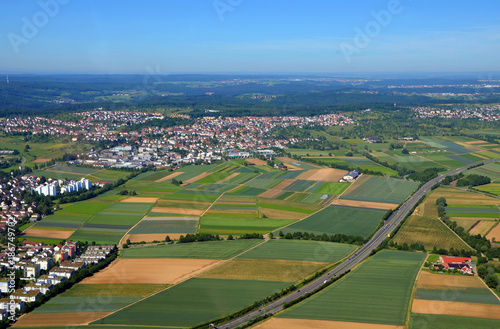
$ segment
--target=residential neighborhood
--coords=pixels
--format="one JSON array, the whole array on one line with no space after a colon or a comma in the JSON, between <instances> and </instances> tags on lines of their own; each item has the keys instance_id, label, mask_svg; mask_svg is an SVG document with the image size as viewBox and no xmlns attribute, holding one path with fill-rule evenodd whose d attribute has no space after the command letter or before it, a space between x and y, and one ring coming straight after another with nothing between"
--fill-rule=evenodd
<instances>
[{"instance_id":1,"label":"residential neighborhood","mask_svg":"<svg viewBox=\"0 0 500 329\"><path fill-rule=\"evenodd\" d=\"M4 319L12 308L21 311L27 303L36 301L40 297L53 289L55 285L69 279L78 271L89 265L95 264L103 260L116 249L116 245L89 245L85 251L79 250L75 241L70 241L54 246L44 244L40 242L30 241L23 241L14 254L8 248L0 253L0 272L3 276L0 280L0 292L3 296L0 300L0 321ZM20 286L15 285L15 281L7 272L13 269L17 273L21 273Z\"/></svg>"}]
</instances>

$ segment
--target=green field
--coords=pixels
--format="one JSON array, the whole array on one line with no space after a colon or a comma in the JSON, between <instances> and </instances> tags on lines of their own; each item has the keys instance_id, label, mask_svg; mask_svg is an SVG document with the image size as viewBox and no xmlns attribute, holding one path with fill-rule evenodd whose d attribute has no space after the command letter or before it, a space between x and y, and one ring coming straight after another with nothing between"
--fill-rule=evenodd
<instances>
[{"instance_id":1,"label":"green field","mask_svg":"<svg viewBox=\"0 0 500 329\"><path fill-rule=\"evenodd\" d=\"M306 214L311 214L315 212L315 210L305 209L302 208L289 206L276 204L262 203L258 203L259 207L273 209L286 211L295 212Z\"/></svg>"},{"instance_id":2,"label":"green field","mask_svg":"<svg viewBox=\"0 0 500 329\"><path fill-rule=\"evenodd\" d=\"M248 233L258 233L265 234L277 228L288 225L294 222L296 220L286 219L263 218L253 217L246 217L243 215L227 214L227 217L222 217L220 213L210 213L200 218L200 233L206 233L227 235L228 234L238 235Z\"/></svg>"},{"instance_id":3,"label":"green field","mask_svg":"<svg viewBox=\"0 0 500 329\"><path fill-rule=\"evenodd\" d=\"M106 211L113 211L134 212L139 212L144 213L148 211L151 208L152 204L150 203L130 203L118 202L120 203L115 203L106 208Z\"/></svg>"},{"instance_id":4,"label":"green field","mask_svg":"<svg viewBox=\"0 0 500 329\"><path fill-rule=\"evenodd\" d=\"M120 240L124 233L111 233L107 232L89 231L85 231L78 230L68 239L78 241L86 241L90 243L94 241L98 244L118 244Z\"/></svg>"},{"instance_id":5,"label":"green field","mask_svg":"<svg viewBox=\"0 0 500 329\"><path fill-rule=\"evenodd\" d=\"M55 214L86 215L92 215L96 214L105 209L111 204L102 202L97 202L85 201L87 202L81 202L64 207Z\"/></svg>"},{"instance_id":6,"label":"green field","mask_svg":"<svg viewBox=\"0 0 500 329\"><path fill-rule=\"evenodd\" d=\"M447 286L440 290L436 289L422 289L420 288L416 290L414 298L418 299L429 300L446 301L470 303L500 305L500 301L487 287L481 288L459 287Z\"/></svg>"},{"instance_id":7,"label":"green field","mask_svg":"<svg viewBox=\"0 0 500 329\"><path fill-rule=\"evenodd\" d=\"M290 283L282 282L212 279L193 278L135 304L96 322L93 324L116 324L162 326L176 326L189 327L216 319L224 315L232 313L250 305L254 302L274 293L290 285Z\"/></svg>"},{"instance_id":8,"label":"green field","mask_svg":"<svg viewBox=\"0 0 500 329\"><path fill-rule=\"evenodd\" d=\"M228 259L233 257L258 244L263 242L263 240L239 240L229 241L224 241L203 242L193 243L143 247L136 247L122 250L120 256L124 258L183 258L206 259Z\"/></svg>"},{"instance_id":9,"label":"green field","mask_svg":"<svg viewBox=\"0 0 500 329\"><path fill-rule=\"evenodd\" d=\"M96 215L87 220L85 224L91 224L114 225L122 225L120 226L126 225L131 226L135 225L138 221L142 219L143 215L133 214L109 214L104 212Z\"/></svg>"},{"instance_id":10,"label":"green field","mask_svg":"<svg viewBox=\"0 0 500 329\"><path fill-rule=\"evenodd\" d=\"M74 166L69 166L64 165L60 166L52 167L45 169L48 170L66 172L84 175L92 174L100 170L98 169L90 168Z\"/></svg>"},{"instance_id":11,"label":"green field","mask_svg":"<svg viewBox=\"0 0 500 329\"><path fill-rule=\"evenodd\" d=\"M84 312L110 312L115 311L132 303L142 298L140 297L111 297L107 296L105 298L77 297L68 297L58 296L45 303L40 307L35 309L32 313L61 313Z\"/></svg>"},{"instance_id":12,"label":"green field","mask_svg":"<svg viewBox=\"0 0 500 329\"><path fill-rule=\"evenodd\" d=\"M476 189L487 192L492 193L498 195L500 195L500 183L493 183L495 184L490 184L476 187Z\"/></svg>"},{"instance_id":13,"label":"green field","mask_svg":"<svg viewBox=\"0 0 500 329\"><path fill-rule=\"evenodd\" d=\"M354 189L349 189L341 198L364 201L378 201L394 203L399 203L403 201L416 190L420 183L397 179L382 177L371 177L361 185Z\"/></svg>"},{"instance_id":14,"label":"green field","mask_svg":"<svg viewBox=\"0 0 500 329\"><path fill-rule=\"evenodd\" d=\"M451 329L449 328L458 329L496 329L500 327L500 320L467 317L463 317L443 315L421 314L412 313L410 320L409 329L419 329L423 328L430 329Z\"/></svg>"},{"instance_id":15,"label":"green field","mask_svg":"<svg viewBox=\"0 0 500 329\"><path fill-rule=\"evenodd\" d=\"M373 232L380 222L387 211L381 210L340 206L329 206L307 218L282 229L283 233L304 232L313 233L317 235L325 234L344 234L346 235L368 237Z\"/></svg>"},{"instance_id":16,"label":"green field","mask_svg":"<svg viewBox=\"0 0 500 329\"><path fill-rule=\"evenodd\" d=\"M216 172L198 180L194 183L209 183L209 184L218 182L219 181L232 175L232 173L226 172Z\"/></svg>"},{"instance_id":17,"label":"green field","mask_svg":"<svg viewBox=\"0 0 500 329\"><path fill-rule=\"evenodd\" d=\"M303 302L279 314L278 317L289 318L355 322L387 324L404 326L414 282L420 266L425 258L425 254L383 250L367 260L345 277L338 282Z\"/></svg>"},{"instance_id":18,"label":"green field","mask_svg":"<svg viewBox=\"0 0 500 329\"><path fill-rule=\"evenodd\" d=\"M409 245L416 243L424 245L427 250L431 250L435 247L439 249L442 248L449 250L451 248L458 249L471 250L471 248L457 236L443 223L439 219L416 216L410 216L395 236L394 241L400 244L406 243Z\"/></svg>"},{"instance_id":19,"label":"green field","mask_svg":"<svg viewBox=\"0 0 500 329\"><path fill-rule=\"evenodd\" d=\"M280 240L270 240L247 252L239 256L239 258L254 259L286 260L334 263L345 257L354 251L357 247L352 245L327 242L292 240L278 239Z\"/></svg>"},{"instance_id":20,"label":"green field","mask_svg":"<svg viewBox=\"0 0 500 329\"><path fill-rule=\"evenodd\" d=\"M170 233L196 233L197 226L198 224L198 220L143 220L128 233L133 234L147 234Z\"/></svg>"},{"instance_id":21,"label":"green field","mask_svg":"<svg viewBox=\"0 0 500 329\"><path fill-rule=\"evenodd\" d=\"M313 192L316 193L321 193L333 195L339 195L345 191L350 185L349 183L348 183L327 182L321 185L318 189Z\"/></svg>"}]
</instances>

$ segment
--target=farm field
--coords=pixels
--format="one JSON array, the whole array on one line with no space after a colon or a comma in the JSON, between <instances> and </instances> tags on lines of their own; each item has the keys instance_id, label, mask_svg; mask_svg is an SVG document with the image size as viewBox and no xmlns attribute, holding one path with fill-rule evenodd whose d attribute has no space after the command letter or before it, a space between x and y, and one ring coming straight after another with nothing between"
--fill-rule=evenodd
<instances>
[{"instance_id":1,"label":"farm field","mask_svg":"<svg viewBox=\"0 0 500 329\"><path fill-rule=\"evenodd\" d=\"M499 195L500 195L500 183L492 183L490 184L476 187L476 189L494 194Z\"/></svg>"},{"instance_id":2,"label":"farm field","mask_svg":"<svg viewBox=\"0 0 500 329\"><path fill-rule=\"evenodd\" d=\"M406 199L409 195L415 191L419 184L419 183L384 177L371 177L361 185L355 185L344 193L341 198L344 199L363 201L383 202L390 203L400 203Z\"/></svg>"},{"instance_id":3,"label":"farm field","mask_svg":"<svg viewBox=\"0 0 500 329\"><path fill-rule=\"evenodd\" d=\"M319 293L291 308L284 311L276 317L280 318L303 319L383 324L404 326L411 295L413 285L420 266L425 258L424 254L393 251L383 250L367 260L342 279Z\"/></svg>"},{"instance_id":4,"label":"farm field","mask_svg":"<svg viewBox=\"0 0 500 329\"><path fill-rule=\"evenodd\" d=\"M461 317L469 317L483 319L491 319L500 320L500 300L487 287L478 277L441 275L422 271L417 283L417 288L412 307L413 317L417 314L428 314ZM416 318L422 321L423 316Z\"/></svg>"},{"instance_id":5,"label":"farm field","mask_svg":"<svg viewBox=\"0 0 500 329\"><path fill-rule=\"evenodd\" d=\"M306 232L313 233L317 235L325 234L342 234L356 236L368 237L375 229L379 224L386 212L385 210L339 206L332 205L308 217L281 230L283 233Z\"/></svg>"},{"instance_id":6,"label":"farm field","mask_svg":"<svg viewBox=\"0 0 500 329\"><path fill-rule=\"evenodd\" d=\"M335 263L353 252L358 247L353 245L333 243L329 242L311 241L297 240L276 239L270 240L239 256L237 258L252 259L277 260L306 261L307 262L320 262Z\"/></svg>"},{"instance_id":7,"label":"farm field","mask_svg":"<svg viewBox=\"0 0 500 329\"><path fill-rule=\"evenodd\" d=\"M422 328L435 329L447 329L451 328L464 329L472 328L491 329L495 329L500 327L500 320L494 319L477 318L461 316L440 315L430 314L423 314L413 313L410 318L409 329L418 329Z\"/></svg>"},{"instance_id":8,"label":"farm field","mask_svg":"<svg viewBox=\"0 0 500 329\"><path fill-rule=\"evenodd\" d=\"M197 276L199 278L225 279L244 280L270 281L289 282L297 282L313 274L328 265L328 263L320 262L280 260L252 259L235 259L211 269Z\"/></svg>"},{"instance_id":9,"label":"farm field","mask_svg":"<svg viewBox=\"0 0 500 329\"><path fill-rule=\"evenodd\" d=\"M122 250L120 257L123 258L183 258L206 259L228 259L237 255L263 242L262 240L236 240L232 241L217 241L182 244L166 245L160 246L138 247L130 248Z\"/></svg>"},{"instance_id":10,"label":"farm field","mask_svg":"<svg viewBox=\"0 0 500 329\"><path fill-rule=\"evenodd\" d=\"M142 283L147 284L176 284L190 277L217 265L221 261L212 259L202 259L164 258L160 260L156 258L119 258L113 262L110 266L92 276L87 278L82 281L83 284L103 284L116 282L118 276L121 283L134 284Z\"/></svg>"},{"instance_id":11,"label":"farm field","mask_svg":"<svg viewBox=\"0 0 500 329\"><path fill-rule=\"evenodd\" d=\"M111 324L190 327L236 311L256 301L274 293L290 285L290 283L271 281L238 280L193 278L130 306L101 320L94 322L96 324Z\"/></svg>"},{"instance_id":12,"label":"farm field","mask_svg":"<svg viewBox=\"0 0 500 329\"><path fill-rule=\"evenodd\" d=\"M471 248L457 236L443 223L437 218L421 217L423 216L411 215L406 221L401 228L396 234L393 241L399 244L407 243L409 246L413 243L422 244L427 250L431 250L435 247L439 249L442 248L449 250L451 248L458 249L471 250Z\"/></svg>"},{"instance_id":13,"label":"farm field","mask_svg":"<svg viewBox=\"0 0 500 329\"><path fill-rule=\"evenodd\" d=\"M267 213L267 218L260 218L256 216L252 217L245 217L245 215L241 215L235 216L235 214L213 213L211 215L207 215L200 218L200 226L199 233L207 233L224 235L233 234L239 235L247 233L258 233L265 234L275 229L295 222L295 218L288 216L279 216L282 218L270 218L275 217ZM287 217L293 219L283 219Z\"/></svg>"},{"instance_id":14,"label":"farm field","mask_svg":"<svg viewBox=\"0 0 500 329\"><path fill-rule=\"evenodd\" d=\"M456 276L437 274L426 271L421 271L417 283L415 295L414 299L472 303L483 304L500 305L500 301L477 276Z\"/></svg>"}]
</instances>

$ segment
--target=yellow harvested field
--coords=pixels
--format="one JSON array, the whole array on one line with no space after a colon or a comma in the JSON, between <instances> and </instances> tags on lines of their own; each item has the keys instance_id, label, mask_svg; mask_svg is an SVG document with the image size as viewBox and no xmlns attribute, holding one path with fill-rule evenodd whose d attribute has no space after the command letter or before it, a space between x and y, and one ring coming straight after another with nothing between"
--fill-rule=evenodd
<instances>
[{"instance_id":1,"label":"yellow harvested field","mask_svg":"<svg viewBox=\"0 0 500 329\"><path fill-rule=\"evenodd\" d=\"M481 221L481 222L471 229L469 232L471 235L475 235L479 234L482 236L484 236L493 226L497 224L496 222L492 221Z\"/></svg>"},{"instance_id":2,"label":"yellow harvested field","mask_svg":"<svg viewBox=\"0 0 500 329\"><path fill-rule=\"evenodd\" d=\"M145 241L145 242L160 241L164 241L167 235L173 240L178 240L180 236L181 235L185 235L188 233L163 233L159 234L127 234L122 240L122 242L127 240L128 238L132 243L136 242L140 242Z\"/></svg>"},{"instance_id":3,"label":"yellow harvested field","mask_svg":"<svg viewBox=\"0 0 500 329\"><path fill-rule=\"evenodd\" d=\"M155 203L158 199L159 198L143 197L130 197L121 201L121 202L128 203Z\"/></svg>"},{"instance_id":4,"label":"yellow harvested field","mask_svg":"<svg viewBox=\"0 0 500 329\"><path fill-rule=\"evenodd\" d=\"M52 160L50 159L42 158L38 158L40 159L37 159L31 162L36 163L42 163L47 162Z\"/></svg>"},{"instance_id":5,"label":"yellow harvested field","mask_svg":"<svg viewBox=\"0 0 500 329\"><path fill-rule=\"evenodd\" d=\"M280 329L284 328L291 329L329 329L333 328L338 329L404 329L404 326L391 325L379 324L333 321L318 320L298 319L278 318L274 317L269 320L261 324L257 325L254 329Z\"/></svg>"},{"instance_id":6,"label":"yellow harvested field","mask_svg":"<svg viewBox=\"0 0 500 329\"><path fill-rule=\"evenodd\" d=\"M92 322L102 318L112 313L110 312L78 312L73 313L29 313L21 317L12 327L25 327L48 326L66 326L70 327L76 325L86 325Z\"/></svg>"},{"instance_id":7,"label":"yellow harvested field","mask_svg":"<svg viewBox=\"0 0 500 329\"><path fill-rule=\"evenodd\" d=\"M179 208L169 207L155 207L150 211L154 212L163 213L167 213L182 214L199 216L203 214L204 210L194 209Z\"/></svg>"},{"instance_id":8,"label":"yellow harvested field","mask_svg":"<svg viewBox=\"0 0 500 329\"><path fill-rule=\"evenodd\" d=\"M74 230L55 230L43 229L29 228L23 232L23 235L38 237L52 238L57 239L67 239L76 231Z\"/></svg>"},{"instance_id":9,"label":"yellow harvested field","mask_svg":"<svg viewBox=\"0 0 500 329\"><path fill-rule=\"evenodd\" d=\"M254 158L250 159L246 159L246 160L248 163L252 163L256 165L266 165L267 163L267 162L260 159Z\"/></svg>"},{"instance_id":10,"label":"yellow harvested field","mask_svg":"<svg viewBox=\"0 0 500 329\"><path fill-rule=\"evenodd\" d=\"M476 153L471 154L473 155L480 158L488 160L489 158L490 160L490 158L483 155Z\"/></svg>"},{"instance_id":11,"label":"yellow harvested field","mask_svg":"<svg viewBox=\"0 0 500 329\"><path fill-rule=\"evenodd\" d=\"M329 182L338 182L342 178L349 172L337 169L329 168L323 168L321 169L315 169L309 170L298 176L297 179L302 180L309 180Z\"/></svg>"},{"instance_id":12,"label":"yellow harvested field","mask_svg":"<svg viewBox=\"0 0 500 329\"><path fill-rule=\"evenodd\" d=\"M444 301L436 301L415 299L413 302L412 311L414 313L434 314L469 317L493 319L500 319L500 305L479 304L471 303L454 302Z\"/></svg>"},{"instance_id":13,"label":"yellow harvested field","mask_svg":"<svg viewBox=\"0 0 500 329\"><path fill-rule=\"evenodd\" d=\"M265 208L260 207L259 210L260 213L265 215L269 218L282 219L302 219L310 215L308 214L300 213L275 209Z\"/></svg>"},{"instance_id":14,"label":"yellow harvested field","mask_svg":"<svg viewBox=\"0 0 500 329\"><path fill-rule=\"evenodd\" d=\"M421 271L419 276L417 280L417 289L428 289L445 290L449 287L459 287L480 288L484 288L486 287L482 281L478 277L474 276L451 275L437 274L432 273L425 271Z\"/></svg>"},{"instance_id":15,"label":"yellow harvested field","mask_svg":"<svg viewBox=\"0 0 500 329\"><path fill-rule=\"evenodd\" d=\"M269 198L273 198L277 196L282 192L283 192L282 190L274 189L270 189L260 194L259 197Z\"/></svg>"},{"instance_id":16,"label":"yellow harvested field","mask_svg":"<svg viewBox=\"0 0 500 329\"><path fill-rule=\"evenodd\" d=\"M313 274L328 265L328 263L316 262L277 260L245 259L235 259L204 272L197 277L204 278L247 280L275 281L290 282L296 282L305 278Z\"/></svg>"},{"instance_id":17,"label":"yellow harvested field","mask_svg":"<svg viewBox=\"0 0 500 329\"><path fill-rule=\"evenodd\" d=\"M341 199L337 199L331 204L335 205L348 206L364 208L379 209L386 210L395 209L397 206L397 204L387 203L370 202L351 200Z\"/></svg>"},{"instance_id":18,"label":"yellow harvested field","mask_svg":"<svg viewBox=\"0 0 500 329\"><path fill-rule=\"evenodd\" d=\"M273 189L279 190L283 190L290 185L296 181L292 179L284 179L284 180L274 187Z\"/></svg>"},{"instance_id":19,"label":"yellow harvested field","mask_svg":"<svg viewBox=\"0 0 500 329\"><path fill-rule=\"evenodd\" d=\"M480 140L476 140L474 141L464 142L467 144L484 144L488 143L488 142Z\"/></svg>"},{"instance_id":20,"label":"yellow harvested field","mask_svg":"<svg viewBox=\"0 0 500 329\"><path fill-rule=\"evenodd\" d=\"M170 258L163 258L159 259L116 259L111 265L92 276L83 280L82 283L92 284L97 283L143 283L170 284L176 284L200 273L220 263L220 260L192 259Z\"/></svg>"},{"instance_id":21,"label":"yellow harvested field","mask_svg":"<svg viewBox=\"0 0 500 329\"><path fill-rule=\"evenodd\" d=\"M175 172L173 173L172 173L162 178L155 181L156 182L162 182L173 179L174 178L184 173L182 172Z\"/></svg>"},{"instance_id":22,"label":"yellow harvested field","mask_svg":"<svg viewBox=\"0 0 500 329\"><path fill-rule=\"evenodd\" d=\"M464 191L448 188L438 188L427 198L427 202L434 204L438 197L445 197L448 205L449 204L478 205L499 205L499 200L492 197L471 192Z\"/></svg>"},{"instance_id":23,"label":"yellow harvested field","mask_svg":"<svg viewBox=\"0 0 500 329\"><path fill-rule=\"evenodd\" d=\"M500 241L500 224L497 225L497 226L490 231L486 237L487 239L492 240L495 238L495 241Z\"/></svg>"},{"instance_id":24,"label":"yellow harvested field","mask_svg":"<svg viewBox=\"0 0 500 329\"><path fill-rule=\"evenodd\" d=\"M189 183L193 183L201 179L210 175L212 173L205 172L201 174L185 181L183 181L184 186L185 185Z\"/></svg>"},{"instance_id":25,"label":"yellow harvested field","mask_svg":"<svg viewBox=\"0 0 500 329\"><path fill-rule=\"evenodd\" d=\"M216 182L217 183L223 183L239 175L239 173L234 173L229 176L223 179Z\"/></svg>"}]
</instances>

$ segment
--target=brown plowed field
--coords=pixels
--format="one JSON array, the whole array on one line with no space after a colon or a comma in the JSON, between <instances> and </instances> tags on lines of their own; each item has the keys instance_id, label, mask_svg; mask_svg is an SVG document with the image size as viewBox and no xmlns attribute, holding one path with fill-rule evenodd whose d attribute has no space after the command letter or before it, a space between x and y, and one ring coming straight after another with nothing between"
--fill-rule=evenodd
<instances>
[{"instance_id":1,"label":"brown plowed field","mask_svg":"<svg viewBox=\"0 0 500 329\"><path fill-rule=\"evenodd\" d=\"M159 198L141 197L131 197L123 200L120 202L131 203L155 203L158 199Z\"/></svg>"},{"instance_id":2,"label":"brown plowed field","mask_svg":"<svg viewBox=\"0 0 500 329\"><path fill-rule=\"evenodd\" d=\"M76 230L54 230L42 229L30 228L25 231L24 230L24 235L30 236L41 237L49 238L62 239L66 239L70 237L75 231Z\"/></svg>"},{"instance_id":3,"label":"brown plowed field","mask_svg":"<svg viewBox=\"0 0 500 329\"><path fill-rule=\"evenodd\" d=\"M492 240L494 237L496 241L500 241L500 224L493 229L493 230L488 233L487 238L488 239Z\"/></svg>"},{"instance_id":4,"label":"brown plowed field","mask_svg":"<svg viewBox=\"0 0 500 329\"><path fill-rule=\"evenodd\" d=\"M252 159L246 159L247 162L252 163L256 165L265 165L268 163L264 161L259 159L254 158Z\"/></svg>"},{"instance_id":5,"label":"brown plowed field","mask_svg":"<svg viewBox=\"0 0 500 329\"><path fill-rule=\"evenodd\" d=\"M359 323L352 322L330 321L319 320L297 319L277 318L273 318L253 328L255 329L280 329L284 328L291 329L329 329L333 328L338 329L404 329L404 326L388 325L381 324Z\"/></svg>"},{"instance_id":6,"label":"brown plowed field","mask_svg":"<svg viewBox=\"0 0 500 329\"><path fill-rule=\"evenodd\" d=\"M128 234L121 240L125 242L128 238L131 242L139 242L146 241L144 242L160 241L164 241L167 235L173 240L175 240L179 239L180 235L184 235L184 237L187 233L182 234L182 233L163 233L159 234Z\"/></svg>"},{"instance_id":7,"label":"brown plowed field","mask_svg":"<svg viewBox=\"0 0 500 329\"><path fill-rule=\"evenodd\" d=\"M220 263L220 260L192 259L169 258L147 259L125 259L121 258L116 260L108 267L92 276L83 280L82 283L113 283L117 282L124 283L139 283L176 284L200 273Z\"/></svg>"},{"instance_id":8,"label":"brown plowed field","mask_svg":"<svg viewBox=\"0 0 500 329\"><path fill-rule=\"evenodd\" d=\"M489 142L479 140L475 140L475 141L464 142L467 144L484 144Z\"/></svg>"},{"instance_id":9,"label":"brown plowed field","mask_svg":"<svg viewBox=\"0 0 500 329\"><path fill-rule=\"evenodd\" d=\"M112 313L110 312L81 312L79 313L29 313L25 315L12 326L15 327L24 327L47 326L66 326L70 327L74 325L86 325L92 322L102 318Z\"/></svg>"},{"instance_id":10,"label":"brown plowed field","mask_svg":"<svg viewBox=\"0 0 500 329\"><path fill-rule=\"evenodd\" d=\"M500 305L479 304L471 303L454 302L444 301L436 301L415 299L413 302L412 311L414 313L434 314L458 316L494 319L500 319Z\"/></svg>"},{"instance_id":11,"label":"brown plowed field","mask_svg":"<svg viewBox=\"0 0 500 329\"><path fill-rule=\"evenodd\" d=\"M42 163L47 162L52 160L50 159L40 158L31 162L36 163Z\"/></svg>"},{"instance_id":12,"label":"brown plowed field","mask_svg":"<svg viewBox=\"0 0 500 329\"><path fill-rule=\"evenodd\" d=\"M260 213L265 214L268 218L285 219L302 219L310 215L308 214L300 213L288 211L274 209L266 208L261 208L263 207L259 208Z\"/></svg>"},{"instance_id":13,"label":"brown plowed field","mask_svg":"<svg viewBox=\"0 0 500 329\"><path fill-rule=\"evenodd\" d=\"M421 271L420 275L417 282L417 289L433 289L444 290L448 287L454 287L485 288L485 286L480 279L475 276L465 276L451 275L435 274L425 271Z\"/></svg>"},{"instance_id":14,"label":"brown plowed field","mask_svg":"<svg viewBox=\"0 0 500 329\"><path fill-rule=\"evenodd\" d=\"M176 173L172 173L162 178L155 181L156 182L163 182L174 178L184 173L182 172L174 172Z\"/></svg>"},{"instance_id":15,"label":"brown plowed field","mask_svg":"<svg viewBox=\"0 0 500 329\"><path fill-rule=\"evenodd\" d=\"M309 180L329 182L338 182L342 178L348 173L347 171L330 168L324 168L322 169L315 169L309 170L305 172L297 177L298 180Z\"/></svg>"},{"instance_id":16,"label":"brown plowed field","mask_svg":"<svg viewBox=\"0 0 500 329\"><path fill-rule=\"evenodd\" d=\"M282 192L283 192L282 190L274 189L270 189L260 194L259 197L271 198L275 198L277 196Z\"/></svg>"},{"instance_id":17,"label":"brown plowed field","mask_svg":"<svg viewBox=\"0 0 500 329\"><path fill-rule=\"evenodd\" d=\"M469 234L474 235L480 234L480 235L484 236L486 232L487 232L497 223L493 221L481 221L481 222L470 230Z\"/></svg>"},{"instance_id":18,"label":"brown plowed field","mask_svg":"<svg viewBox=\"0 0 500 329\"><path fill-rule=\"evenodd\" d=\"M290 185L296 181L292 179L285 179L277 185L272 188L278 190L283 190Z\"/></svg>"},{"instance_id":19,"label":"brown plowed field","mask_svg":"<svg viewBox=\"0 0 500 329\"><path fill-rule=\"evenodd\" d=\"M199 175L187 180L183 182L184 185L189 183L193 183L200 179L201 179L210 175L211 173L206 172L204 173L203 173Z\"/></svg>"},{"instance_id":20,"label":"brown plowed field","mask_svg":"<svg viewBox=\"0 0 500 329\"><path fill-rule=\"evenodd\" d=\"M386 203L370 202L351 200L341 199L337 199L331 204L336 205L338 205L356 207L365 208L378 209L387 210L394 209L398 206L396 204Z\"/></svg>"},{"instance_id":21,"label":"brown plowed field","mask_svg":"<svg viewBox=\"0 0 500 329\"><path fill-rule=\"evenodd\" d=\"M151 212L163 213L167 213L182 214L199 216L203 214L204 210L192 209L181 208L167 207L156 207L152 208Z\"/></svg>"}]
</instances>

